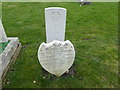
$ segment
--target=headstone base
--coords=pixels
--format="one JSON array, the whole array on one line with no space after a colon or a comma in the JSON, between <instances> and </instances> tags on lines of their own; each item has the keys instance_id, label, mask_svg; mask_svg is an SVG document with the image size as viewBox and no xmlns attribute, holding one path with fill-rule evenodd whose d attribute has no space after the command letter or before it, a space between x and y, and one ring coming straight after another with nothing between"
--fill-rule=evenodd
<instances>
[{"instance_id":1,"label":"headstone base","mask_svg":"<svg viewBox=\"0 0 120 90\"><path fill-rule=\"evenodd\" d=\"M4 50L0 55L0 65L2 68L0 70L0 78L2 81L3 84L4 78L6 76L7 72L9 69L11 64L13 64L13 63L17 57L21 49L21 43L19 41L18 37L11 37L7 39L10 41L6 48Z\"/></svg>"}]
</instances>

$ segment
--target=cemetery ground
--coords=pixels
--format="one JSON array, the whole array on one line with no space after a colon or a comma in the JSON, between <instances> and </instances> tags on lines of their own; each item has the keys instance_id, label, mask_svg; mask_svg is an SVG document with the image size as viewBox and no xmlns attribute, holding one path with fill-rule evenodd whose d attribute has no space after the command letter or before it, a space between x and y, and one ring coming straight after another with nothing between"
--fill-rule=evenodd
<instances>
[{"instance_id":1,"label":"cemetery ground","mask_svg":"<svg viewBox=\"0 0 120 90\"><path fill-rule=\"evenodd\" d=\"M118 3L93 3L90 5L88 5L80 7L79 2L71 3L24 3L17 3L19 2L14 3L10 3L4 2L2 7L3 23L7 36L19 37L19 39L22 44L22 49L14 65L12 65L10 70L7 75L5 79L5 84L2 86L5 88L99 88L113 88L118 87ZM37 54L38 48L41 43L46 41L45 28L44 12L44 8L50 7L54 7L52 6L62 7L67 9L68 13L67 13L66 36L65 40L70 40L73 44L75 48L76 52L76 56L74 64L68 74L65 74L61 77L57 77L50 74L44 71L39 63L37 56Z\"/></svg>"},{"instance_id":2,"label":"cemetery ground","mask_svg":"<svg viewBox=\"0 0 120 90\"><path fill-rule=\"evenodd\" d=\"M2 52L8 44L10 42L3 42L5 43L0 43L0 55Z\"/></svg>"}]
</instances>

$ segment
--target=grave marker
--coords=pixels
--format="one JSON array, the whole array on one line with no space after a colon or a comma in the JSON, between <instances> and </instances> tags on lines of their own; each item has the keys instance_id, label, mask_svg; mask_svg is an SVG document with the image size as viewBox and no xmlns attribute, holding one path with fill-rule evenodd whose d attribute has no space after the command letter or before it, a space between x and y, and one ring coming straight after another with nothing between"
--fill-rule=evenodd
<instances>
[{"instance_id":1,"label":"grave marker","mask_svg":"<svg viewBox=\"0 0 120 90\"><path fill-rule=\"evenodd\" d=\"M8 40L3 26L2 23L1 18L0 20L0 43L3 42L8 42Z\"/></svg>"},{"instance_id":2,"label":"grave marker","mask_svg":"<svg viewBox=\"0 0 120 90\"><path fill-rule=\"evenodd\" d=\"M66 11L68 11L64 8L55 7L51 7L49 8L45 8L45 15L46 29L46 33L47 43L52 41L55 40L64 41L65 36L65 32L66 20Z\"/></svg>"},{"instance_id":3,"label":"grave marker","mask_svg":"<svg viewBox=\"0 0 120 90\"><path fill-rule=\"evenodd\" d=\"M74 61L75 56L75 52L74 47L70 41L68 40L64 41L65 35L66 13L66 9L57 7L52 7L50 8L46 8L45 11L46 28L47 43L45 43L43 42L40 46L38 50L38 58L41 65L45 70L52 74L57 75L55 76L60 76L64 74L72 65Z\"/></svg>"}]
</instances>

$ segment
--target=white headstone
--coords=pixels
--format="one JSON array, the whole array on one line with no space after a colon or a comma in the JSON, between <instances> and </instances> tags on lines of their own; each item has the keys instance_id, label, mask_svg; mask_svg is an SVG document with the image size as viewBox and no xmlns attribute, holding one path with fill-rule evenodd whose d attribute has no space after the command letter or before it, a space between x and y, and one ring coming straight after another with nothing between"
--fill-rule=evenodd
<instances>
[{"instance_id":1,"label":"white headstone","mask_svg":"<svg viewBox=\"0 0 120 90\"><path fill-rule=\"evenodd\" d=\"M72 44L69 40L65 41L64 42L65 34L65 28L66 24L65 26L66 20L66 9L62 8L54 7L50 8L46 8L45 11L46 28L47 42L48 43L44 43L44 41L40 46L38 50L38 58L41 65L45 70L57 76L60 76L66 72L72 65L74 61L75 56L75 52L74 48Z\"/></svg>"},{"instance_id":2,"label":"white headstone","mask_svg":"<svg viewBox=\"0 0 120 90\"><path fill-rule=\"evenodd\" d=\"M48 8L45 8L45 15L46 29L46 37L47 43L52 41L55 40L64 41L65 36L65 32L66 20L66 11L68 11L64 8L56 7L52 7Z\"/></svg>"},{"instance_id":3,"label":"white headstone","mask_svg":"<svg viewBox=\"0 0 120 90\"><path fill-rule=\"evenodd\" d=\"M0 20L0 42L7 42L8 41L5 31L4 32L4 27L3 27L1 19Z\"/></svg>"},{"instance_id":4,"label":"white headstone","mask_svg":"<svg viewBox=\"0 0 120 90\"><path fill-rule=\"evenodd\" d=\"M39 48L38 53L38 58L41 65L44 69L52 74L57 75L55 76L60 76L66 72L72 65L74 61L75 56L75 52L74 48L72 44L69 40L65 41L61 42L63 41L59 41L55 40L49 43L42 43Z\"/></svg>"}]
</instances>

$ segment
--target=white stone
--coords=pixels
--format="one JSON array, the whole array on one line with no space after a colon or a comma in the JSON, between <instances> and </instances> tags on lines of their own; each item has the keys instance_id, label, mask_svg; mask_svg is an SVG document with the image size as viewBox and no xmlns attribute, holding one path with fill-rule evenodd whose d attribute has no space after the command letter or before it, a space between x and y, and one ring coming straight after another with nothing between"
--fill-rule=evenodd
<instances>
[{"instance_id":1,"label":"white stone","mask_svg":"<svg viewBox=\"0 0 120 90\"><path fill-rule=\"evenodd\" d=\"M3 26L2 23L1 18L0 21L0 42L7 42L8 40Z\"/></svg>"},{"instance_id":2,"label":"white stone","mask_svg":"<svg viewBox=\"0 0 120 90\"><path fill-rule=\"evenodd\" d=\"M18 37L9 37L8 40L10 41L6 48L4 50L0 55L0 76L1 78L4 72L7 68L10 62L10 61L18 47L19 43L20 45Z\"/></svg>"},{"instance_id":3,"label":"white stone","mask_svg":"<svg viewBox=\"0 0 120 90\"><path fill-rule=\"evenodd\" d=\"M33 81L34 85L36 82L37 81Z\"/></svg>"},{"instance_id":4,"label":"white stone","mask_svg":"<svg viewBox=\"0 0 120 90\"><path fill-rule=\"evenodd\" d=\"M3 73L2 69L3 71L2 67L2 63L0 59L0 79L2 75L2 71Z\"/></svg>"},{"instance_id":5,"label":"white stone","mask_svg":"<svg viewBox=\"0 0 120 90\"><path fill-rule=\"evenodd\" d=\"M55 76L60 76L66 72L72 65L74 61L75 56L75 52L74 48L72 44L69 40L65 41L61 41L55 40L49 43L45 43L43 42L40 46L38 50L38 58L41 65L45 70L52 74L57 75Z\"/></svg>"},{"instance_id":6,"label":"white stone","mask_svg":"<svg viewBox=\"0 0 120 90\"><path fill-rule=\"evenodd\" d=\"M45 70L52 74L57 75L55 76L60 76L64 74L65 72L69 70L69 69L72 65L74 61L75 57L75 52L74 47L70 41L69 40L65 41L64 42L65 37L65 33L66 19L66 11L68 11L64 8L54 7L50 7L52 8L45 8L45 14L46 30L46 42L48 43L44 43L44 41L40 46L38 50L38 58L41 65Z\"/></svg>"},{"instance_id":7,"label":"white stone","mask_svg":"<svg viewBox=\"0 0 120 90\"><path fill-rule=\"evenodd\" d=\"M65 32L66 20L66 11L68 11L64 8L56 7L52 7L48 8L45 8L45 15L46 29L46 37L47 43L52 41L55 40L64 41L65 36Z\"/></svg>"}]
</instances>

